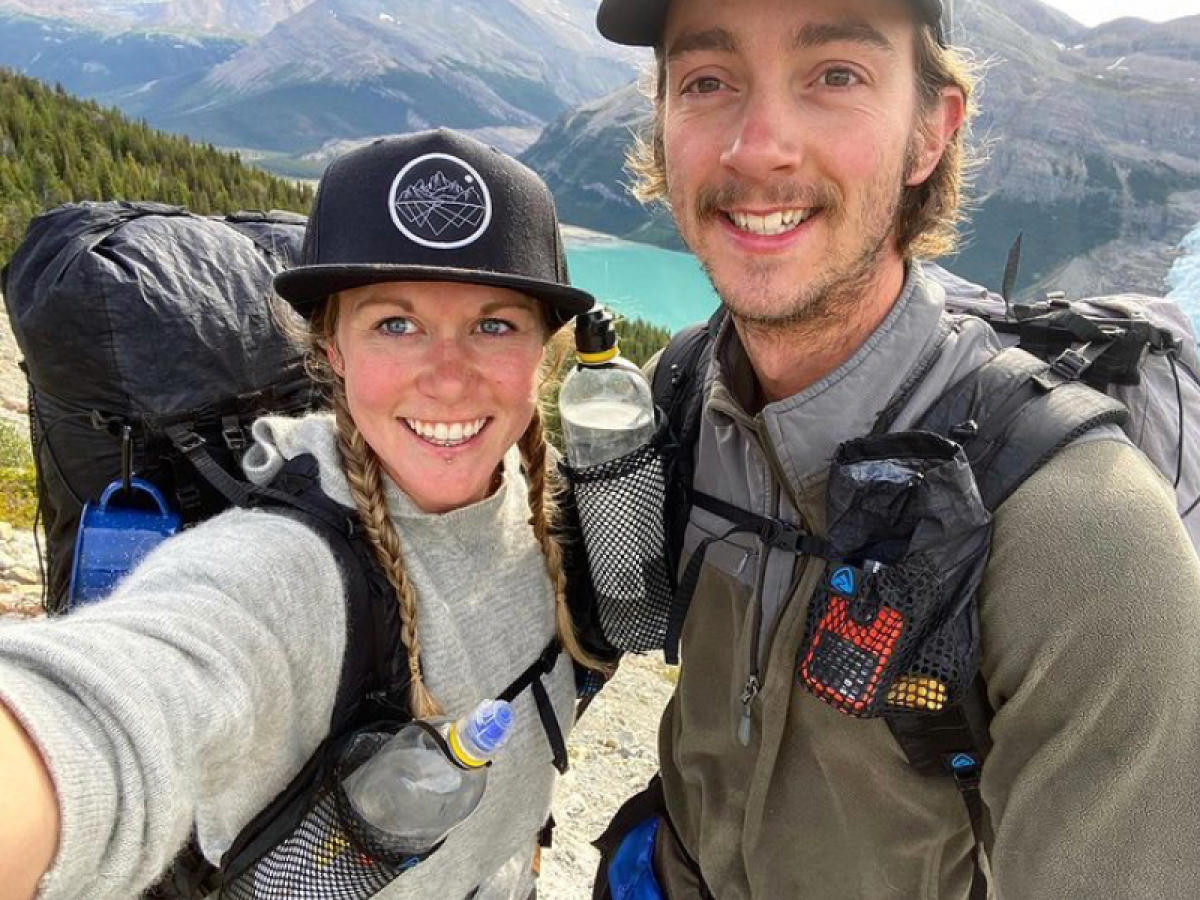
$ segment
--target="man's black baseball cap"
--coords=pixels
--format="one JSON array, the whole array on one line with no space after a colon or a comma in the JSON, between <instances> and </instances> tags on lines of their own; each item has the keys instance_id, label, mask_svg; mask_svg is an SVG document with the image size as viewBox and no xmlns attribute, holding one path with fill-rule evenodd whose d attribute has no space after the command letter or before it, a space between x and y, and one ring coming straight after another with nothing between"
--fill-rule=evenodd
<instances>
[{"instance_id":1,"label":"man's black baseball cap","mask_svg":"<svg viewBox=\"0 0 1200 900\"><path fill-rule=\"evenodd\" d=\"M597 12L597 28L603 36L614 43L633 46L657 46L671 0L603 0ZM935 30L939 42L945 44L945 38L942 26L942 0L909 0L922 20Z\"/></svg>"},{"instance_id":2,"label":"man's black baseball cap","mask_svg":"<svg viewBox=\"0 0 1200 900\"><path fill-rule=\"evenodd\" d=\"M328 295L344 289L391 281L446 281L507 287L546 302L561 323L590 308L595 300L587 292L571 287L552 195L542 180L531 170L500 151L454 131L439 129L396 138L380 139L334 159L321 178L305 235L300 264L275 276L274 289L306 318Z\"/></svg>"}]
</instances>

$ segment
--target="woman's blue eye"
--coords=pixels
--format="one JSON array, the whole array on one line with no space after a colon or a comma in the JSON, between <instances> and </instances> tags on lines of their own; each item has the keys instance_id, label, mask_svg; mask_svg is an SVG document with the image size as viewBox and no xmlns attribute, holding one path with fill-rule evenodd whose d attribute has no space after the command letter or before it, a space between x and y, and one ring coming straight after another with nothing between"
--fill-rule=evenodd
<instances>
[{"instance_id":1,"label":"woman's blue eye","mask_svg":"<svg viewBox=\"0 0 1200 900\"><path fill-rule=\"evenodd\" d=\"M490 318L481 320L478 327L481 333L492 335L502 335L514 330L514 326L509 322L499 319Z\"/></svg>"},{"instance_id":2,"label":"woman's blue eye","mask_svg":"<svg viewBox=\"0 0 1200 900\"><path fill-rule=\"evenodd\" d=\"M379 330L388 335L405 335L411 333L415 327L409 319L401 317L392 317L384 320L377 326Z\"/></svg>"}]
</instances>

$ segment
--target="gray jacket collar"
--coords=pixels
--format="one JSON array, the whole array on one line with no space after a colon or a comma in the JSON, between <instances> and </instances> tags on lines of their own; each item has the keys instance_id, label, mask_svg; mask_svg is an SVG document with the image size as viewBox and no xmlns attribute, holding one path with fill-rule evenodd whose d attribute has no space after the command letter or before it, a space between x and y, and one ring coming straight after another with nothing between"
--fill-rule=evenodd
<instances>
[{"instance_id":1,"label":"gray jacket collar","mask_svg":"<svg viewBox=\"0 0 1200 900\"><path fill-rule=\"evenodd\" d=\"M794 495L801 496L824 481L833 454L842 442L871 432L877 417L910 372L929 354L937 351L938 331L945 304L945 290L925 277L919 265L910 265L902 290L888 316L846 363L802 392L765 406L757 416L749 416L737 398L749 396L747 387L754 374L732 324L727 321L718 338L709 373L707 415L709 424L719 429L734 422L761 442L767 443ZM956 321L932 369L923 379L893 427L899 429L910 426L944 389L999 349L987 326Z\"/></svg>"}]
</instances>

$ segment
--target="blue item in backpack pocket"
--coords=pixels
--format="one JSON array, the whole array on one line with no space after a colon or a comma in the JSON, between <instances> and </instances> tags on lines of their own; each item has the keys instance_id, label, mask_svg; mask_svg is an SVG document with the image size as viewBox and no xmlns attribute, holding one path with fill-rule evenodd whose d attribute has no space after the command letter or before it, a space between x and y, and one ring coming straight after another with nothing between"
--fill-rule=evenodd
<instances>
[{"instance_id":1,"label":"blue item in backpack pocket","mask_svg":"<svg viewBox=\"0 0 1200 900\"><path fill-rule=\"evenodd\" d=\"M70 586L69 605L73 608L102 598L158 544L181 528L181 517L169 508L161 492L151 482L135 477L130 480L130 491L150 495L158 509L154 510L117 505L116 498L123 492L124 482L118 479L106 488L98 503L85 503L76 540Z\"/></svg>"},{"instance_id":2,"label":"blue item in backpack pocket","mask_svg":"<svg viewBox=\"0 0 1200 900\"><path fill-rule=\"evenodd\" d=\"M663 895L653 867L653 859L655 840L661 819L655 816L640 823L625 836L609 864L608 873L608 886L613 900L663 900Z\"/></svg>"}]
</instances>

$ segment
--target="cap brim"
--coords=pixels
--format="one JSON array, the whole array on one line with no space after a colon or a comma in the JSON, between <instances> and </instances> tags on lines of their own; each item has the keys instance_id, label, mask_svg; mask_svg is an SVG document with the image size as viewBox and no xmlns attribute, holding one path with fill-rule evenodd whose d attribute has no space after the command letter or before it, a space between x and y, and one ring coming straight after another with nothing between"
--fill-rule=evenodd
<instances>
[{"instance_id":1,"label":"cap brim","mask_svg":"<svg viewBox=\"0 0 1200 900\"><path fill-rule=\"evenodd\" d=\"M624 45L653 47L658 45L671 0L604 0L597 12L597 28L601 35L612 42ZM927 24L935 28L938 34L939 41L943 40L941 21L942 5L940 0L912 0Z\"/></svg>"},{"instance_id":2,"label":"cap brim","mask_svg":"<svg viewBox=\"0 0 1200 900\"><path fill-rule=\"evenodd\" d=\"M616 2L605 0L597 11L597 28L601 35L611 42L629 46L657 46L665 21L670 0L642 0L638 2Z\"/></svg>"},{"instance_id":3,"label":"cap brim","mask_svg":"<svg viewBox=\"0 0 1200 900\"><path fill-rule=\"evenodd\" d=\"M493 273L488 271L411 265L343 265L330 264L294 267L277 274L274 279L274 288L297 312L306 317L328 296L342 290L391 281L448 282L494 286L515 290L549 304L564 322L572 316L588 311L596 302L591 294L574 287L503 273Z\"/></svg>"}]
</instances>

